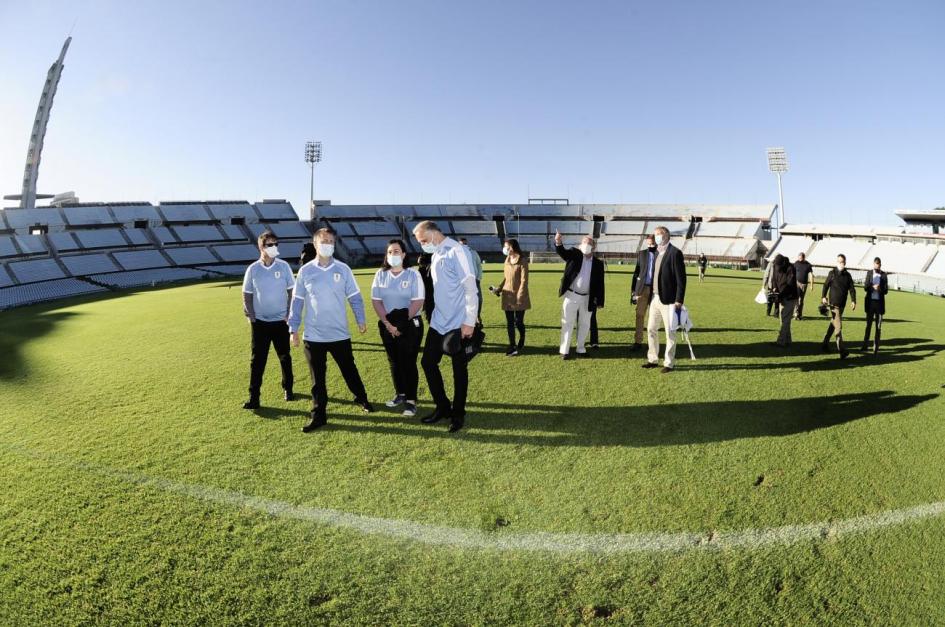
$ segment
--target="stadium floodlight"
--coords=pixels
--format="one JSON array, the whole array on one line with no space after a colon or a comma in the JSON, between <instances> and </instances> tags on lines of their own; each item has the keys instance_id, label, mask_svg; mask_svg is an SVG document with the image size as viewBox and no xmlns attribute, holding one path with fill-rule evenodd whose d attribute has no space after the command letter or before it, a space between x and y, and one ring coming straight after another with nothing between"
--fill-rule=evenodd
<instances>
[{"instance_id":1,"label":"stadium floodlight","mask_svg":"<svg viewBox=\"0 0 945 627\"><path fill-rule=\"evenodd\" d=\"M305 145L305 162L309 164L311 172L310 181L310 220L314 222L316 215L314 196L314 165L322 160L322 143L319 141L308 141Z\"/></svg>"},{"instance_id":2,"label":"stadium floodlight","mask_svg":"<svg viewBox=\"0 0 945 627\"><path fill-rule=\"evenodd\" d=\"M767 151L769 170L776 174L778 183L779 202L778 206L780 214L780 219L777 219L777 230L779 235L781 227L785 224L784 215L784 209L782 185L781 175L788 171L788 164L786 154L784 147L769 147Z\"/></svg>"}]
</instances>

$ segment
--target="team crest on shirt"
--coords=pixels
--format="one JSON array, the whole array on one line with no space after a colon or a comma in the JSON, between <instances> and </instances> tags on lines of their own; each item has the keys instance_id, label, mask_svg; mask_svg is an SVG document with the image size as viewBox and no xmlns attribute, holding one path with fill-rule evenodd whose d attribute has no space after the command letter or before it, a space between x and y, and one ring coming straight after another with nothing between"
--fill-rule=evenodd
<instances>
[{"instance_id":1,"label":"team crest on shirt","mask_svg":"<svg viewBox=\"0 0 945 627\"><path fill-rule=\"evenodd\" d=\"M403 280L401 283L401 288L403 289L407 289L409 286L409 281L407 280Z\"/></svg>"},{"instance_id":2,"label":"team crest on shirt","mask_svg":"<svg viewBox=\"0 0 945 627\"><path fill-rule=\"evenodd\" d=\"M276 271L274 274L274 278L278 279L279 278L281 277L281 273L280 271Z\"/></svg>"},{"instance_id":3,"label":"team crest on shirt","mask_svg":"<svg viewBox=\"0 0 945 627\"><path fill-rule=\"evenodd\" d=\"M341 274L337 272L333 273L333 279L335 283L340 282L341 278Z\"/></svg>"}]
</instances>

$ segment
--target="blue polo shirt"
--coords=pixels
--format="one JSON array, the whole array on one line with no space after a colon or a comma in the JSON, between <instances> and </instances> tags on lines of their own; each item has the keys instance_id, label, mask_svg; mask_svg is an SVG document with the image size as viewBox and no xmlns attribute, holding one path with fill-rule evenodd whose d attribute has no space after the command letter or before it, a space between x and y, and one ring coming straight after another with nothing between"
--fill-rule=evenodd
<instances>
[{"instance_id":1,"label":"blue polo shirt","mask_svg":"<svg viewBox=\"0 0 945 627\"><path fill-rule=\"evenodd\" d=\"M333 259L326 267L319 266L317 258L302 267L296 278L289 322L290 332L297 332L304 318L303 340L313 342L332 342L351 339L347 315L347 305L350 305L358 324L365 324L365 311L361 293L350 267L344 263Z\"/></svg>"},{"instance_id":2,"label":"blue polo shirt","mask_svg":"<svg viewBox=\"0 0 945 627\"><path fill-rule=\"evenodd\" d=\"M391 270L386 270L382 268L375 275L371 289L371 296L373 301L381 301L386 311L390 312L397 309L408 309L412 301L423 301L425 297L425 291L422 277L417 270L410 268L402 270L399 274L393 274Z\"/></svg>"},{"instance_id":3,"label":"blue polo shirt","mask_svg":"<svg viewBox=\"0 0 945 627\"><path fill-rule=\"evenodd\" d=\"M451 238L445 238L436 249L431 259L431 275L434 287L434 309L429 326L441 334L457 329L464 325L472 326L476 323L478 307L478 292L470 253L468 249Z\"/></svg>"},{"instance_id":4,"label":"blue polo shirt","mask_svg":"<svg viewBox=\"0 0 945 627\"><path fill-rule=\"evenodd\" d=\"M242 291L253 296L253 307L256 320L267 322L275 322L287 320L288 312L288 305L287 292L293 289L295 283L291 268L288 263L280 259L276 259L267 267L260 259L250 265L245 272Z\"/></svg>"}]
</instances>

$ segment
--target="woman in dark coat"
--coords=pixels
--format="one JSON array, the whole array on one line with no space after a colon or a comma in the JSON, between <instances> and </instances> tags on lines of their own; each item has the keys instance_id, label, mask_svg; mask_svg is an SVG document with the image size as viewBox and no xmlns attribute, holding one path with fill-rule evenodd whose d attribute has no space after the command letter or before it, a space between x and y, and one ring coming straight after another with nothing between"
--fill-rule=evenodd
<instances>
[{"instance_id":1,"label":"woman in dark coat","mask_svg":"<svg viewBox=\"0 0 945 627\"><path fill-rule=\"evenodd\" d=\"M776 295L777 301L780 305L780 313L781 323L776 345L784 347L790 346L792 342L791 329L791 323L799 294L797 285L795 269L788 259L784 256L779 254L774 258L771 279L772 292Z\"/></svg>"}]
</instances>

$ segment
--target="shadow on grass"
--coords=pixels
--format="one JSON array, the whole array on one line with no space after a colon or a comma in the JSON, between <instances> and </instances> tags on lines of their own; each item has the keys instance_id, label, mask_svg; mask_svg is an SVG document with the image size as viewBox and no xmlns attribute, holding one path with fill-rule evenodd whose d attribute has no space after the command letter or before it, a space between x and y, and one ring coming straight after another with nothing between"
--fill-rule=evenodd
<instances>
[{"instance_id":1,"label":"shadow on grass","mask_svg":"<svg viewBox=\"0 0 945 627\"><path fill-rule=\"evenodd\" d=\"M27 374L29 365L24 355L24 347L30 342L41 338L49 334L61 323L81 314L74 311L56 311L64 306L60 301L43 305L33 306L27 309L7 313L0 332L0 380L11 379ZM28 311L28 315L17 315Z\"/></svg>"},{"instance_id":2,"label":"shadow on grass","mask_svg":"<svg viewBox=\"0 0 945 627\"><path fill-rule=\"evenodd\" d=\"M884 414L892 414L913 408L939 396L935 394L919 395L897 395L889 390L837 396L796 398L791 400L725 401L687 403L632 407L594 407L489 403L470 403L466 421L467 429L459 434L448 434L442 425L431 427L420 424L418 418L408 419L381 413L369 415L351 413L330 415L327 430L374 433L429 438L456 438L494 444L595 447L610 446L640 447L697 444L763 437L778 437L810 432ZM475 409L489 410L483 414Z\"/></svg>"}]
</instances>

